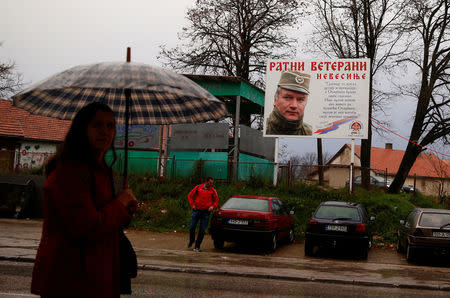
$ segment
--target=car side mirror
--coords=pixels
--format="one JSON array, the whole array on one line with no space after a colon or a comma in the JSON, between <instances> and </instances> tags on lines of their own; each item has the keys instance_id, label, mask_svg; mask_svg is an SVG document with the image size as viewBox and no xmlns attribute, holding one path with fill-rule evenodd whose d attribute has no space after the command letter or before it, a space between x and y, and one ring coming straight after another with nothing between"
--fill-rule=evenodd
<instances>
[{"instance_id":1,"label":"car side mirror","mask_svg":"<svg viewBox=\"0 0 450 298\"><path fill-rule=\"evenodd\" d=\"M294 215L295 214L294 210L292 210L288 213L291 215Z\"/></svg>"},{"instance_id":2,"label":"car side mirror","mask_svg":"<svg viewBox=\"0 0 450 298\"><path fill-rule=\"evenodd\" d=\"M400 224L403 225L405 225L405 220L400 220Z\"/></svg>"},{"instance_id":3,"label":"car side mirror","mask_svg":"<svg viewBox=\"0 0 450 298\"><path fill-rule=\"evenodd\" d=\"M370 221L375 221L376 218L373 216L371 216L370 219Z\"/></svg>"}]
</instances>

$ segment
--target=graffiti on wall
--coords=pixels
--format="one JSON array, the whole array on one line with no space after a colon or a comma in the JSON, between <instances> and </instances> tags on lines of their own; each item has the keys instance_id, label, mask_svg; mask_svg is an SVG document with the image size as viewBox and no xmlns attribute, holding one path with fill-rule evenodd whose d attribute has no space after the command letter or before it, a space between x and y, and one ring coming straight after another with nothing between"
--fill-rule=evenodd
<instances>
[{"instance_id":1,"label":"graffiti on wall","mask_svg":"<svg viewBox=\"0 0 450 298\"><path fill-rule=\"evenodd\" d=\"M20 149L18 161L17 168L21 169L25 169L38 168L44 165L48 158L53 155L56 151L56 145L51 144L35 143L23 143Z\"/></svg>"}]
</instances>

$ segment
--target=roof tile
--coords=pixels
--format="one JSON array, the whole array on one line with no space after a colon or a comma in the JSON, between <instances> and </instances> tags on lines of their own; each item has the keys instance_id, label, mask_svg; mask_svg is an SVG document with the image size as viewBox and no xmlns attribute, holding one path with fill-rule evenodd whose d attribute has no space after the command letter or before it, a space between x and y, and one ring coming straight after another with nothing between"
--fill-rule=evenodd
<instances>
[{"instance_id":1,"label":"roof tile","mask_svg":"<svg viewBox=\"0 0 450 298\"><path fill-rule=\"evenodd\" d=\"M410 176L415 175L425 177L450 177L450 161L441 160L435 154L422 153L417 158L409 173ZM397 172L405 152L404 150L399 150L371 147L371 168L384 173L387 169L388 174L395 175ZM355 154L360 158L361 146L355 146ZM352 146L347 144L350 148Z\"/></svg>"},{"instance_id":2,"label":"roof tile","mask_svg":"<svg viewBox=\"0 0 450 298\"><path fill-rule=\"evenodd\" d=\"M68 120L63 120L42 116L30 114L30 113L22 109L13 106L11 100L0 100L0 135L13 136L18 136L27 139L31 139L53 141L63 141L72 122Z\"/></svg>"}]
</instances>

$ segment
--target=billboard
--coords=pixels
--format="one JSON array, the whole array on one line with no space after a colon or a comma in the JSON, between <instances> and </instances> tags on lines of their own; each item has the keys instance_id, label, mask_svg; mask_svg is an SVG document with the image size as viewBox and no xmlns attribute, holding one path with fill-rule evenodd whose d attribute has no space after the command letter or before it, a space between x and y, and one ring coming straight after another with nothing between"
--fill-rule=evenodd
<instances>
[{"instance_id":1,"label":"billboard","mask_svg":"<svg viewBox=\"0 0 450 298\"><path fill-rule=\"evenodd\" d=\"M260 130L253 129L249 127L244 125L240 125L240 133L239 150L249 154L262 156L266 159L270 160L274 160L275 138L264 138Z\"/></svg>"},{"instance_id":2,"label":"billboard","mask_svg":"<svg viewBox=\"0 0 450 298\"><path fill-rule=\"evenodd\" d=\"M370 59L317 59L315 60L268 60L266 68L266 83L264 121L264 127L263 132L265 137L335 138L367 139L368 133L369 92L370 70Z\"/></svg>"},{"instance_id":3,"label":"billboard","mask_svg":"<svg viewBox=\"0 0 450 298\"><path fill-rule=\"evenodd\" d=\"M199 123L195 124L180 124L172 125L172 133L169 142L169 151L178 150L187 150L185 149L194 150L217 149L228 149L228 124L224 123Z\"/></svg>"},{"instance_id":4,"label":"billboard","mask_svg":"<svg viewBox=\"0 0 450 298\"><path fill-rule=\"evenodd\" d=\"M130 125L128 129L128 145L129 149L159 149L159 143L160 125ZM114 142L115 149L119 149L124 148L125 142L125 124L116 124L116 134Z\"/></svg>"}]
</instances>

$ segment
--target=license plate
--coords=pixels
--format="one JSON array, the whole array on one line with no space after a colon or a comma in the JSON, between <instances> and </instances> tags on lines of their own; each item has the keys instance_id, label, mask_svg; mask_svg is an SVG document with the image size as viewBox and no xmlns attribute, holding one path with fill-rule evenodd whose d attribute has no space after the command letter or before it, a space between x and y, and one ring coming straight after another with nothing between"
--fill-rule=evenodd
<instances>
[{"instance_id":1,"label":"license plate","mask_svg":"<svg viewBox=\"0 0 450 298\"><path fill-rule=\"evenodd\" d=\"M248 220L234 219L229 219L228 222L229 224L240 225L248 225Z\"/></svg>"},{"instance_id":2,"label":"license plate","mask_svg":"<svg viewBox=\"0 0 450 298\"><path fill-rule=\"evenodd\" d=\"M347 232L347 226L331 225L326 225L325 229L329 231L336 231L343 232Z\"/></svg>"},{"instance_id":3,"label":"license plate","mask_svg":"<svg viewBox=\"0 0 450 298\"><path fill-rule=\"evenodd\" d=\"M444 238L450 238L450 232L433 232L433 236L435 237Z\"/></svg>"}]
</instances>

